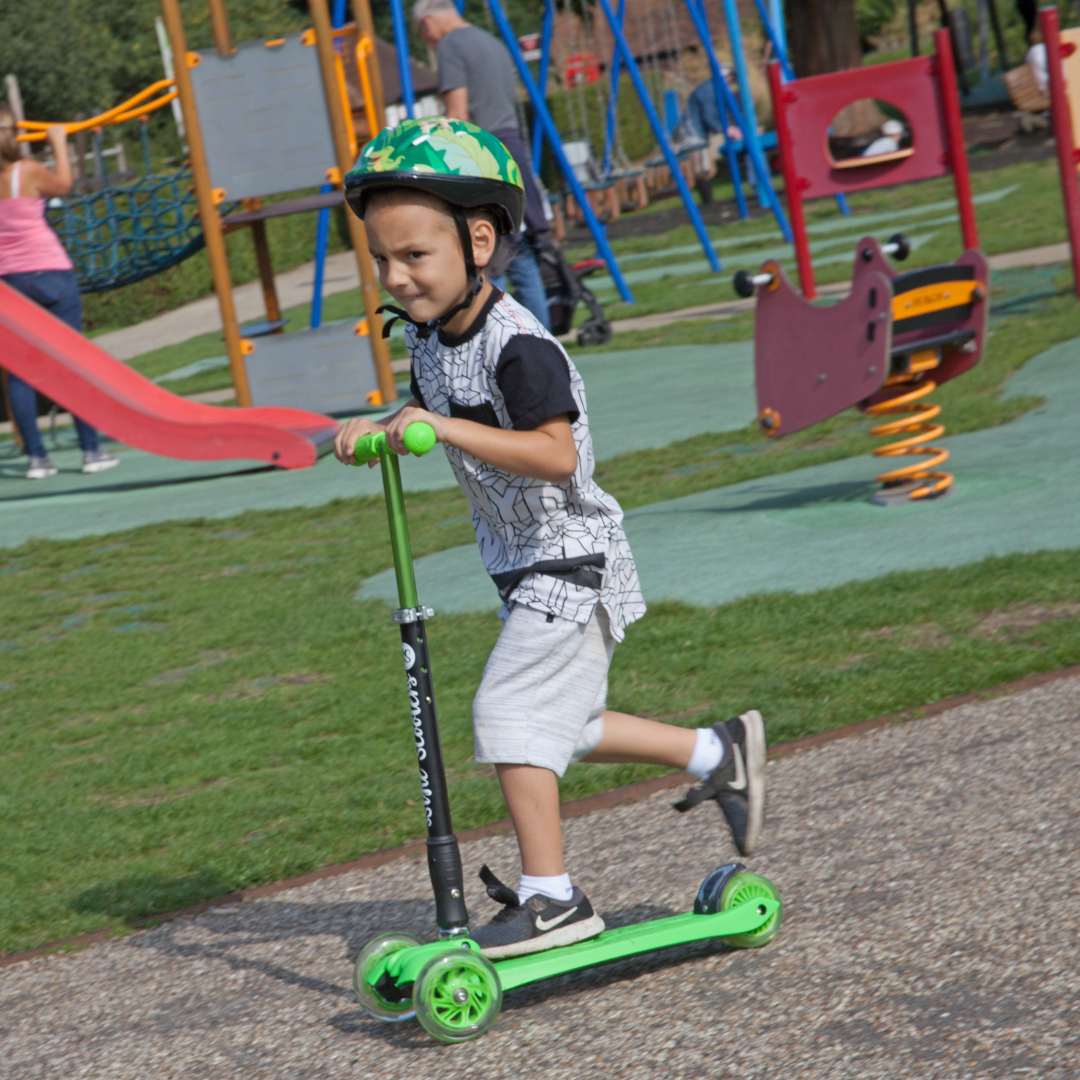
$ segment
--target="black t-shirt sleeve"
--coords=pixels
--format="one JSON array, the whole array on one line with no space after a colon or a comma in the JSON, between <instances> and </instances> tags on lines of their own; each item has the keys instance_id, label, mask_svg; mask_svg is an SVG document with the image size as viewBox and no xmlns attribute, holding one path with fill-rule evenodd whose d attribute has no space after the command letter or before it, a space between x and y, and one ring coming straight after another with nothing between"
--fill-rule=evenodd
<instances>
[{"instance_id":1,"label":"black t-shirt sleeve","mask_svg":"<svg viewBox=\"0 0 1080 1080\"><path fill-rule=\"evenodd\" d=\"M519 335L510 339L504 347L496 367L495 377L515 430L533 430L546 421L561 414L567 414L571 424L580 416L577 402L572 391L569 367L559 347L553 341L530 335Z\"/></svg>"},{"instance_id":2,"label":"black t-shirt sleeve","mask_svg":"<svg viewBox=\"0 0 1080 1080\"><path fill-rule=\"evenodd\" d=\"M426 410L427 406L425 402L418 383L415 371L410 370L410 392L412 397Z\"/></svg>"}]
</instances>

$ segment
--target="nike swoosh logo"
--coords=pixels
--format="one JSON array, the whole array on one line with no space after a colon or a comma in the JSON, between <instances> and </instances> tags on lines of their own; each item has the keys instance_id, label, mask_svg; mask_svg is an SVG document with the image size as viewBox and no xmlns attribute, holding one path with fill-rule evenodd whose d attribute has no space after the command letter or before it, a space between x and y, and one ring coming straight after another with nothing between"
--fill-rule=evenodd
<instances>
[{"instance_id":1,"label":"nike swoosh logo","mask_svg":"<svg viewBox=\"0 0 1080 1080\"><path fill-rule=\"evenodd\" d=\"M575 907L550 920L546 921L539 917L536 918L535 925L539 931L544 932L557 926L566 920L578 910L577 905Z\"/></svg>"},{"instance_id":2,"label":"nike swoosh logo","mask_svg":"<svg viewBox=\"0 0 1080 1080\"><path fill-rule=\"evenodd\" d=\"M728 785L732 790L741 791L747 789L747 778L741 749L737 744L733 744L736 774L735 779Z\"/></svg>"}]
</instances>

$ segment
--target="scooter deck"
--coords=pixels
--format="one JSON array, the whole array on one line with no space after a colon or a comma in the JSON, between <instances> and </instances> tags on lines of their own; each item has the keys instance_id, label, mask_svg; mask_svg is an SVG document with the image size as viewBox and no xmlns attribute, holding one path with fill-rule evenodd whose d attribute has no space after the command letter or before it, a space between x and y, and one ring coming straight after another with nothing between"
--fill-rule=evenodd
<instances>
[{"instance_id":1,"label":"scooter deck","mask_svg":"<svg viewBox=\"0 0 1080 1080\"><path fill-rule=\"evenodd\" d=\"M709 915L691 912L604 931L596 938L528 955L492 960L504 991L523 985L630 956L697 941L749 933L764 925L780 907L779 901L769 898L756 898L728 910ZM458 940L421 945L391 953L368 973L367 978L373 987L385 973L399 986L414 982L421 970L434 956L456 948L478 950L476 943L466 937Z\"/></svg>"},{"instance_id":2,"label":"scooter deck","mask_svg":"<svg viewBox=\"0 0 1080 1080\"><path fill-rule=\"evenodd\" d=\"M526 984L633 955L697 941L748 933L764 925L781 905L775 900L762 898L747 902L725 911L710 915L702 915L691 912L604 931L595 938L538 953L493 961L504 991Z\"/></svg>"}]
</instances>

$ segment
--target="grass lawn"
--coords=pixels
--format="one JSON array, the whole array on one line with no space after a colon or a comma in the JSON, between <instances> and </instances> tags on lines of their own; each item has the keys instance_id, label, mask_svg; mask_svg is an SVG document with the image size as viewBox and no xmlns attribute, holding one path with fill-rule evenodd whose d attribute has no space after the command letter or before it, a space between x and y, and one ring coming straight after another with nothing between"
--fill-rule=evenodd
<instances>
[{"instance_id":1,"label":"grass lawn","mask_svg":"<svg viewBox=\"0 0 1080 1080\"><path fill-rule=\"evenodd\" d=\"M423 834L397 637L381 605L350 602L360 580L391 565L381 498L338 501L318 509L247 513L228 521L172 523L74 543L37 541L0 554L0 802L5 827L0 908L0 953L18 950L343 860ZM1074 662L1080 637L1080 551L1010 557L948 571L905 573L805 596L759 595L713 610L656 604L615 655L611 706L697 726L756 705L766 713L772 742L848 723ZM699 437L660 451L638 452L600 463L598 477L627 507L866 451L865 421L855 412L775 444L754 431ZM433 663L457 827L468 827L505 814L492 772L471 762L470 702L499 623L486 615L439 617L432 627ZM1061 290L1042 297L1017 285L1013 313L997 322L983 363L939 392L951 432L1007 422L1035 401L997 399L1001 383L1028 358L1076 332L1077 301ZM464 497L450 489L409 497L415 555L471 541ZM562 785L567 799L650 775L648 767L574 766ZM681 324L634 340L658 346L737 333L737 325Z\"/></svg>"}]
</instances>

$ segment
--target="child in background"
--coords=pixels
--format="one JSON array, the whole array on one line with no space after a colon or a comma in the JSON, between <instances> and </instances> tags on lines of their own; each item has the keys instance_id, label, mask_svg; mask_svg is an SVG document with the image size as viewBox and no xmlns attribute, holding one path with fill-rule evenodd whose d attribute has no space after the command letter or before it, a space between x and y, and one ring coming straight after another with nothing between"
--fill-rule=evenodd
<instances>
[{"instance_id":1,"label":"child in background","mask_svg":"<svg viewBox=\"0 0 1080 1080\"><path fill-rule=\"evenodd\" d=\"M55 158L55 172L30 158L22 158L14 113L6 102L0 102L0 279L78 331L82 329L81 296L71 260L45 218L45 199L68 194L72 186L72 169L68 158L66 130L61 124L47 128L47 138ZM57 469L47 455L37 425L37 397L33 386L8 371L7 387L13 418L30 459L26 476L33 481L57 474ZM96 473L120 464L118 459L100 448L96 430L77 417L73 417L83 456L82 473Z\"/></svg>"},{"instance_id":2,"label":"child in background","mask_svg":"<svg viewBox=\"0 0 1080 1080\"><path fill-rule=\"evenodd\" d=\"M489 957L520 955L598 935L605 925L565 869L557 782L571 761L652 763L690 771L701 780L676 807L683 812L704 801L717 801L741 853L753 852L762 826L765 788L765 734L757 711L695 731L606 710L607 677L614 646L645 609L619 506L592 478L593 458L583 381L565 351L528 311L485 280L503 238L519 228L525 197L518 167L497 138L467 122L431 118L405 122L370 142L347 180L347 200L364 220L383 286L402 306L390 309L407 322L412 398L386 421L350 420L338 434L335 451L348 464L358 437L382 429L392 450L404 454L403 431L416 420L431 424L469 501L482 557L503 601L503 626L474 702L475 761L494 764L519 842L523 870L516 890L503 885L486 866L480 876L503 910L471 934Z\"/></svg>"}]
</instances>

